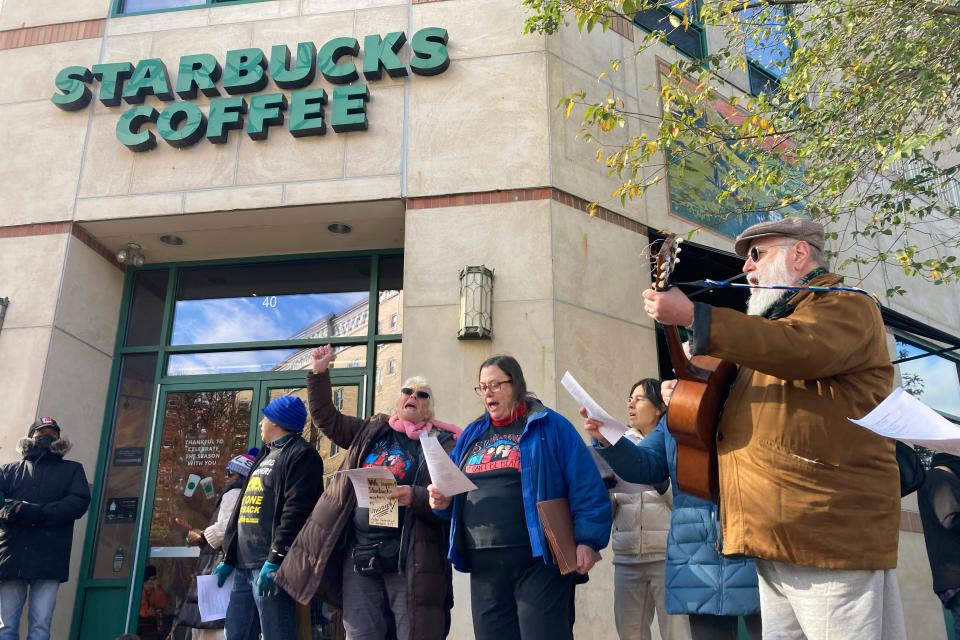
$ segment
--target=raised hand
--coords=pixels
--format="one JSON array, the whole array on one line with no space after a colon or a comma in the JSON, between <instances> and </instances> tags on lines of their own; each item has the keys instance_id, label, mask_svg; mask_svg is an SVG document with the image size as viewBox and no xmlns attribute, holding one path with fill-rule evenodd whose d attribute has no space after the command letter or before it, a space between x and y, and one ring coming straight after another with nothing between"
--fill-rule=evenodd
<instances>
[{"instance_id":1,"label":"raised hand","mask_svg":"<svg viewBox=\"0 0 960 640\"><path fill-rule=\"evenodd\" d=\"M312 370L316 373L324 373L329 367L330 362L334 359L334 351L331 345L326 345L312 350L311 357L312 361L311 364Z\"/></svg>"}]
</instances>

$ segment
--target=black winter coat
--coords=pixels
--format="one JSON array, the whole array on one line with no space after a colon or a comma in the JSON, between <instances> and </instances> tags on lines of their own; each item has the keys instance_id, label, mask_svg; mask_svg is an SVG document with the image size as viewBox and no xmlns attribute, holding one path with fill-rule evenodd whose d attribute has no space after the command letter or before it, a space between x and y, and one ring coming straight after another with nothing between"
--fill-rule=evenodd
<instances>
[{"instance_id":1,"label":"black winter coat","mask_svg":"<svg viewBox=\"0 0 960 640\"><path fill-rule=\"evenodd\" d=\"M933 589L936 593L960 587L960 479L954 471L945 466L936 466L926 472L926 481L918 492L918 504L933 582Z\"/></svg>"},{"instance_id":2,"label":"black winter coat","mask_svg":"<svg viewBox=\"0 0 960 640\"><path fill-rule=\"evenodd\" d=\"M74 522L85 514L90 502L90 492L84 470L80 463L62 459L71 447L70 441L62 439L54 442L49 450L37 448L31 439L23 438L17 443L17 450L23 456L22 460L0 466L0 488L8 502L0 511L0 580L17 579L30 580L34 579L68 581Z\"/></svg>"},{"instance_id":3,"label":"black winter coat","mask_svg":"<svg viewBox=\"0 0 960 640\"><path fill-rule=\"evenodd\" d=\"M266 560L279 565L312 511L323 490L323 461L318 452L298 435L284 445L275 465L275 505L271 547ZM236 567L238 559L238 545L237 524L243 500L241 493L224 537L223 549L225 554L224 563ZM251 470L251 477L269 451L269 446L263 446Z\"/></svg>"},{"instance_id":4,"label":"black winter coat","mask_svg":"<svg viewBox=\"0 0 960 640\"><path fill-rule=\"evenodd\" d=\"M402 525L402 554L407 580L407 607L410 614L412 640L439 640L447 636L453 599L451 566L446 558L449 535L448 522L438 517L428 505L427 487L431 482L428 470L421 457L413 486L414 500ZM350 481L342 474L335 477L313 511L277 575L277 582L293 599L305 604L316 597L340 609L350 604L342 602L342 570L349 551L346 544L352 530L356 498ZM375 441L390 431L388 416L379 413L364 420L339 413L333 402L329 373L316 374L311 372L306 375L310 413L314 424L332 441L348 451L340 470L359 468ZM448 452L453 448L454 440L449 434L441 433L438 439Z\"/></svg>"}]
</instances>

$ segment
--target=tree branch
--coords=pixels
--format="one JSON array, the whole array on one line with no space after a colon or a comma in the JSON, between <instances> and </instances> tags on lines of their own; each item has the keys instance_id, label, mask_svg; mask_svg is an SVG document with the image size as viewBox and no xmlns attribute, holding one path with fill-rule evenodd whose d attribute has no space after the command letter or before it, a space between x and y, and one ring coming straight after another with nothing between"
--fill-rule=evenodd
<instances>
[{"instance_id":1,"label":"tree branch","mask_svg":"<svg viewBox=\"0 0 960 640\"><path fill-rule=\"evenodd\" d=\"M733 8L730 13L736 13L752 9L763 8L769 6L782 6L808 4L816 0L760 0L762 1L750 2ZM923 8L935 13L939 13L949 15L960 16L960 6L955 6L932 2L922 2Z\"/></svg>"}]
</instances>

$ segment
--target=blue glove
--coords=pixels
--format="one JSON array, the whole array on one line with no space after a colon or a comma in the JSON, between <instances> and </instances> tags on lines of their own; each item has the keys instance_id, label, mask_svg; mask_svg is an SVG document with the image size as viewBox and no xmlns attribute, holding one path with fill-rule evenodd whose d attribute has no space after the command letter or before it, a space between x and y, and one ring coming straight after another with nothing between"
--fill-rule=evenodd
<instances>
[{"instance_id":1,"label":"blue glove","mask_svg":"<svg viewBox=\"0 0 960 640\"><path fill-rule=\"evenodd\" d=\"M217 576L217 581L218 587L223 587L224 584L229 575L234 571L234 567L228 564L222 562L218 564L213 573Z\"/></svg>"},{"instance_id":2,"label":"blue glove","mask_svg":"<svg viewBox=\"0 0 960 640\"><path fill-rule=\"evenodd\" d=\"M274 594L276 590L275 577L280 565L267 561L261 568L257 581L258 594L261 596Z\"/></svg>"}]
</instances>

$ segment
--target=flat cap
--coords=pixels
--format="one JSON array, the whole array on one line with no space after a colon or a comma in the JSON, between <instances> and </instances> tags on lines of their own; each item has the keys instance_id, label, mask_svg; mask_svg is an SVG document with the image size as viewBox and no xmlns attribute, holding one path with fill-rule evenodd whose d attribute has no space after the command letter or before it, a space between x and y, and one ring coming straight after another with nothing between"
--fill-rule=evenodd
<instances>
[{"instance_id":1,"label":"flat cap","mask_svg":"<svg viewBox=\"0 0 960 640\"><path fill-rule=\"evenodd\" d=\"M825 240L824 227L819 223L803 218L790 217L779 220L763 222L750 226L735 239L734 252L739 256L746 257L752 242L760 238L778 236L805 242L823 252Z\"/></svg>"}]
</instances>

